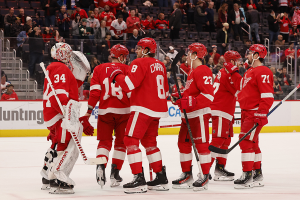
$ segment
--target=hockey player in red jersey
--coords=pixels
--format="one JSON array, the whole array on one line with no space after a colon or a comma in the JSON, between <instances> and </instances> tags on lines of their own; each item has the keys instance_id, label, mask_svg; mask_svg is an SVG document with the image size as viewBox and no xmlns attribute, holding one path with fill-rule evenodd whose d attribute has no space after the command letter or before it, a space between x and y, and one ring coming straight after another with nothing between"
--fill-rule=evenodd
<instances>
[{"instance_id":1,"label":"hockey player in red jersey","mask_svg":"<svg viewBox=\"0 0 300 200\"><path fill-rule=\"evenodd\" d=\"M158 136L159 120L162 117L167 117L168 115L167 98L169 89L168 84L166 69L163 63L154 58L157 46L155 41L150 38L143 38L138 42L136 50L137 58L131 64L129 70L128 75L124 75L122 70L116 67L111 67L107 69L107 74L111 82L116 81L126 93L131 92L130 105L130 110L131 112L126 129L124 140L127 150L128 161L134 176L133 181L124 185L125 193L143 193L147 191L147 187L154 190L168 190L167 186L168 182L166 175L166 168L162 164L162 160L161 153L157 145L156 137ZM142 162L142 154L139 145L140 142L146 150L146 154L151 167L156 174L156 179L153 180L146 183L143 171Z\"/></svg>"},{"instance_id":2,"label":"hockey player in red jersey","mask_svg":"<svg viewBox=\"0 0 300 200\"><path fill-rule=\"evenodd\" d=\"M238 95L238 99L242 111L241 124L241 132L239 136L240 138L246 134L256 123L260 125L239 144L242 151L242 163L243 173L241 177L234 182L237 189L244 188L253 188L253 186L263 186L263 178L261 168L261 152L258 143L258 139L259 133L263 126L268 123L267 115L274 101L273 94L273 75L271 70L265 66L262 63L267 54L266 48L262 45L258 44L254 44L249 49L248 60L252 67L245 74L243 78L237 73L238 69L236 66L224 66L231 75L231 78L235 85L240 91Z\"/></svg>"},{"instance_id":3,"label":"hockey player in red jersey","mask_svg":"<svg viewBox=\"0 0 300 200\"><path fill-rule=\"evenodd\" d=\"M52 139L52 146L48 150L45 156L45 161L44 166L41 172L43 184L43 189L49 189L49 183L50 185L50 194L74 193L73 188L75 183L69 176L74 166L79 154L71 135L64 127L62 123L65 117L62 112L56 99L54 93L51 89L47 79L45 78L44 84L43 105L43 111L45 123L50 132L50 133L47 139ZM73 51L69 45L65 43L56 43L51 50L51 56L57 61L50 64L47 68L47 72L51 81L58 98L63 106L67 105L70 100L78 101L78 89L82 84L90 67L89 63L86 58L81 52ZM79 120L81 124L78 137L81 138L82 131L87 135L93 135L94 130L88 121L88 117L81 117ZM69 69L67 65L69 65L71 69Z\"/></svg>"},{"instance_id":4,"label":"hockey player in red jersey","mask_svg":"<svg viewBox=\"0 0 300 200\"><path fill-rule=\"evenodd\" d=\"M182 112L182 119L181 126L178 138L178 144L180 155L180 160L182 171L182 173L179 179L172 181L173 188L177 189L182 188L192 188L196 191L204 190L208 188L209 173L211 160L211 155L208 149L209 143L209 120L211 116L211 112L210 105L214 99L213 95L212 76L211 70L205 65L202 62L207 53L207 49L203 44L197 43L193 43L188 47L187 60L188 65L191 66L191 70L188 76L182 99L178 99L175 104L179 106L181 110L185 108L192 133L199 156L202 170L204 175L204 180L200 176L193 184L192 165L192 146L188 131L187 125Z\"/></svg>"},{"instance_id":5,"label":"hockey player in red jersey","mask_svg":"<svg viewBox=\"0 0 300 200\"><path fill-rule=\"evenodd\" d=\"M130 113L129 100L126 93L124 93L118 83L110 83L108 78L106 76L106 69L111 66L118 67L126 75L129 67L130 66L124 64L129 53L126 47L122 45L114 45L111 49L110 54L112 58L112 63L107 63L97 66L94 71L90 86L90 97L88 101L88 110L86 116L90 116L98 101L99 101L97 129L97 138L99 142L97 149L97 157L104 157L108 160L109 155L112 145L112 139L113 130L115 133L115 140L113 157L112 158L111 173L110 177L111 181L111 187L118 186L123 179L119 176L119 171L121 170L126 154L126 148L123 141L125 132L125 130ZM97 181L101 187L105 184L106 180L105 172L106 164L97 165L96 175Z\"/></svg>"},{"instance_id":6,"label":"hockey player in red jersey","mask_svg":"<svg viewBox=\"0 0 300 200\"><path fill-rule=\"evenodd\" d=\"M225 68L222 68L218 73L214 81L214 100L210 106L211 110L212 120L212 140L210 144L219 148L227 149L231 141L231 137L233 137L233 123L237 94L238 92L230 78L230 75L228 75ZM227 154L218 154L211 151L212 160L211 165L216 158L215 174L214 179L216 181L230 181L234 180L234 173L225 170L226 160L227 162ZM224 65L231 65L233 66L239 64L236 62L240 62L241 57L239 53L235 51L227 51L224 55L225 61Z\"/></svg>"}]
</instances>

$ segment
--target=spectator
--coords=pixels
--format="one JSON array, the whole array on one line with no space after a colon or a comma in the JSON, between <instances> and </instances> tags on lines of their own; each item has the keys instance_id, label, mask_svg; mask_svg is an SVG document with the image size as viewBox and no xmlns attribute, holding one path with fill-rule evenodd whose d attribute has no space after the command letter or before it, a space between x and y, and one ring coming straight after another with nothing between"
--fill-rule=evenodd
<instances>
[{"instance_id":1,"label":"spectator","mask_svg":"<svg viewBox=\"0 0 300 200\"><path fill-rule=\"evenodd\" d=\"M26 19L27 15L25 13L23 8L21 8L19 9L19 13L18 17L20 18L22 26L23 25L25 25L26 21Z\"/></svg>"},{"instance_id":2,"label":"spectator","mask_svg":"<svg viewBox=\"0 0 300 200\"><path fill-rule=\"evenodd\" d=\"M283 13L288 11L288 0L279 0L279 4L280 12Z\"/></svg>"},{"instance_id":3,"label":"spectator","mask_svg":"<svg viewBox=\"0 0 300 200\"><path fill-rule=\"evenodd\" d=\"M275 41L275 46L281 48L283 48L285 44L285 40L283 40L283 36L282 35L278 35L278 40Z\"/></svg>"},{"instance_id":4,"label":"spectator","mask_svg":"<svg viewBox=\"0 0 300 200\"><path fill-rule=\"evenodd\" d=\"M159 7L169 7L168 4L168 0L158 0L157 2Z\"/></svg>"},{"instance_id":5,"label":"spectator","mask_svg":"<svg viewBox=\"0 0 300 200\"><path fill-rule=\"evenodd\" d=\"M52 28L46 27L45 28L44 33L42 35L44 43L49 43L51 38L53 38L53 32L52 34L53 28L51 27Z\"/></svg>"},{"instance_id":6,"label":"spectator","mask_svg":"<svg viewBox=\"0 0 300 200\"><path fill-rule=\"evenodd\" d=\"M6 86L10 84L11 83L7 82L6 74L2 71L1 74L1 97L7 90Z\"/></svg>"},{"instance_id":7,"label":"spectator","mask_svg":"<svg viewBox=\"0 0 300 200\"><path fill-rule=\"evenodd\" d=\"M81 21L81 25L79 27L79 31L80 39L84 39L84 52L88 54L91 54L92 52L91 50L92 44L91 40L89 40L91 35L95 34L94 33L94 29L90 27L87 26L87 19L85 18L84 17Z\"/></svg>"},{"instance_id":8,"label":"spectator","mask_svg":"<svg viewBox=\"0 0 300 200\"><path fill-rule=\"evenodd\" d=\"M291 79L289 74L287 74L287 68L285 67L282 68L282 73L279 74L278 79L281 86L291 86L293 85L292 80L293 79Z\"/></svg>"},{"instance_id":9,"label":"spectator","mask_svg":"<svg viewBox=\"0 0 300 200\"><path fill-rule=\"evenodd\" d=\"M101 64L99 60L94 56L93 58L92 56L90 63L91 69L90 74L92 74L95 68L96 67ZM88 75L87 77L89 77Z\"/></svg>"},{"instance_id":10,"label":"spectator","mask_svg":"<svg viewBox=\"0 0 300 200\"><path fill-rule=\"evenodd\" d=\"M178 53L178 51L174 49L174 47L173 46L169 46L169 50L166 56L167 56L171 59L173 60L176 56Z\"/></svg>"},{"instance_id":11,"label":"spectator","mask_svg":"<svg viewBox=\"0 0 300 200\"><path fill-rule=\"evenodd\" d=\"M285 11L285 13L281 13L281 18L279 22L280 26L280 33L283 37L283 40L287 41L288 43L289 39L289 25L291 25L291 22L288 17L288 15Z\"/></svg>"},{"instance_id":12,"label":"spectator","mask_svg":"<svg viewBox=\"0 0 300 200\"><path fill-rule=\"evenodd\" d=\"M10 84L6 86L7 91L2 95L1 100L19 100L17 95L14 91L14 86L11 84Z\"/></svg>"},{"instance_id":13,"label":"spectator","mask_svg":"<svg viewBox=\"0 0 300 200\"><path fill-rule=\"evenodd\" d=\"M179 31L182 27L181 21L182 15L182 14L179 8L179 4L178 3L174 3L173 8L174 10L170 16L169 26L171 30L170 31L170 37L172 40L177 39L179 39Z\"/></svg>"},{"instance_id":14,"label":"spectator","mask_svg":"<svg viewBox=\"0 0 300 200\"><path fill-rule=\"evenodd\" d=\"M12 25L10 32L10 37L17 37L20 32L24 30L24 26L21 25L21 21L19 17L16 17L15 23Z\"/></svg>"},{"instance_id":15,"label":"spectator","mask_svg":"<svg viewBox=\"0 0 300 200\"><path fill-rule=\"evenodd\" d=\"M99 20L100 23L101 19L100 21L100 14L102 13L99 13L99 9L100 8L96 7L94 9L95 18Z\"/></svg>"},{"instance_id":16,"label":"spectator","mask_svg":"<svg viewBox=\"0 0 300 200\"><path fill-rule=\"evenodd\" d=\"M141 27L141 23L139 18L137 17L136 16L135 9L131 9L130 14L130 16L128 17L126 22L127 26L127 32L128 38L132 36L133 32L134 28L135 29L139 30Z\"/></svg>"},{"instance_id":17,"label":"spectator","mask_svg":"<svg viewBox=\"0 0 300 200\"><path fill-rule=\"evenodd\" d=\"M225 61L224 56L220 56L218 64L214 67L213 72L213 74L217 75L220 69L222 69L223 65Z\"/></svg>"},{"instance_id":18,"label":"spectator","mask_svg":"<svg viewBox=\"0 0 300 200\"><path fill-rule=\"evenodd\" d=\"M191 0L185 3L187 8L186 9L187 20L188 24L194 24L195 6L197 4L198 0ZM185 13L182 13L182 17L184 14ZM183 3L182 1L181 3ZM204 12L204 9L203 10Z\"/></svg>"},{"instance_id":19,"label":"spectator","mask_svg":"<svg viewBox=\"0 0 300 200\"><path fill-rule=\"evenodd\" d=\"M241 54L242 58L244 57L245 59L247 55L247 50L249 49L251 45L251 41L250 40L246 40L245 43L240 51L240 56Z\"/></svg>"},{"instance_id":20,"label":"spectator","mask_svg":"<svg viewBox=\"0 0 300 200\"><path fill-rule=\"evenodd\" d=\"M29 35L29 51L30 61L28 67L29 67L30 77L32 79L34 79L35 69L35 65L40 63L42 62L45 46L43 39L42 41L42 36L40 35L41 31L39 27L35 27L31 33Z\"/></svg>"},{"instance_id":21,"label":"spectator","mask_svg":"<svg viewBox=\"0 0 300 200\"><path fill-rule=\"evenodd\" d=\"M253 8L253 9L257 10L256 4L253 3L253 0L248 0L246 6L247 9L249 9L250 4Z\"/></svg>"},{"instance_id":22,"label":"spectator","mask_svg":"<svg viewBox=\"0 0 300 200\"><path fill-rule=\"evenodd\" d=\"M183 55L182 60L180 67L182 73L180 74L184 74L188 75L190 71L190 67L188 65L186 61L186 56L184 56ZM183 71L185 72L182 72Z\"/></svg>"},{"instance_id":23,"label":"spectator","mask_svg":"<svg viewBox=\"0 0 300 200\"><path fill-rule=\"evenodd\" d=\"M289 56L293 58L294 60L295 56L294 44L295 43L291 42L290 41L289 46L285 51L285 54L286 58Z\"/></svg>"},{"instance_id":24,"label":"spectator","mask_svg":"<svg viewBox=\"0 0 300 200\"><path fill-rule=\"evenodd\" d=\"M278 0L268 0L268 4L270 5L270 9L274 11L276 13L278 10Z\"/></svg>"},{"instance_id":25,"label":"spectator","mask_svg":"<svg viewBox=\"0 0 300 200\"><path fill-rule=\"evenodd\" d=\"M81 18L79 13L76 13L75 18L76 19L72 20L72 36L74 40L79 39L79 29Z\"/></svg>"},{"instance_id":26,"label":"spectator","mask_svg":"<svg viewBox=\"0 0 300 200\"><path fill-rule=\"evenodd\" d=\"M292 22L293 26L297 26L297 28L300 28L300 11L299 7L296 7L294 13L292 17Z\"/></svg>"},{"instance_id":27,"label":"spectator","mask_svg":"<svg viewBox=\"0 0 300 200\"><path fill-rule=\"evenodd\" d=\"M172 63L170 59L170 57L166 56L165 55L165 60L163 62L165 66L167 71L171 71L171 63Z\"/></svg>"},{"instance_id":28,"label":"spectator","mask_svg":"<svg viewBox=\"0 0 300 200\"><path fill-rule=\"evenodd\" d=\"M235 3L234 6L234 10L230 11L228 16L229 20L228 20L232 25L233 30L234 32L234 36L235 40L239 41L239 40L243 41L242 22L243 24L244 16L242 12L241 12L237 3Z\"/></svg>"},{"instance_id":29,"label":"spectator","mask_svg":"<svg viewBox=\"0 0 300 200\"><path fill-rule=\"evenodd\" d=\"M141 21L141 27L142 25L143 29L148 30L154 30L155 28L155 21L152 19L154 18L149 15L151 14L147 14L146 19Z\"/></svg>"},{"instance_id":30,"label":"spectator","mask_svg":"<svg viewBox=\"0 0 300 200\"><path fill-rule=\"evenodd\" d=\"M9 11L9 13L5 15L4 20L5 27L4 28L5 36L9 37L10 35L10 31L12 24L14 24L16 19L16 15L14 15L14 8L10 8Z\"/></svg>"},{"instance_id":31,"label":"spectator","mask_svg":"<svg viewBox=\"0 0 300 200\"><path fill-rule=\"evenodd\" d=\"M55 13L60 7L58 3L57 4L57 0L44 0L43 4L42 2L42 7L45 11L45 23L46 27L53 26L55 25Z\"/></svg>"},{"instance_id":32,"label":"spectator","mask_svg":"<svg viewBox=\"0 0 300 200\"><path fill-rule=\"evenodd\" d=\"M283 92L281 88L280 84L278 80L278 76L277 78L275 75L273 84L274 94L274 100L278 100L280 99L280 95L284 93Z\"/></svg>"},{"instance_id":33,"label":"spectator","mask_svg":"<svg viewBox=\"0 0 300 200\"><path fill-rule=\"evenodd\" d=\"M217 28L223 28L223 24L226 23L227 23L227 19L228 5L229 4L225 3L223 4L222 4L218 11L218 17L217 24Z\"/></svg>"},{"instance_id":34,"label":"spectator","mask_svg":"<svg viewBox=\"0 0 300 200\"><path fill-rule=\"evenodd\" d=\"M100 26L100 24L99 20L95 18L95 15L93 11L90 11L90 18L88 18L87 22L87 26L93 29L94 34L95 33ZM94 35L91 37L90 38L90 39L94 39Z\"/></svg>"},{"instance_id":35,"label":"spectator","mask_svg":"<svg viewBox=\"0 0 300 200\"><path fill-rule=\"evenodd\" d=\"M280 69L277 70L277 72L275 67L270 67L271 72L272 70L273 76L274 77L278 77L282 70Z\"/></svg>"},{"instance_id":36,"label":"spectator","mask_svg":"<svg viewBox=\"0 0 300 200\"><path fill-rule=\"evenodd\" d=\"M223 23L223 28L219 30L218 30L217 34L216 38L217 37L218 48L220 55L223 55L226 51L227 46L228 42L228 32L227 32L229 29L229 24L227 23Z\"/></svg>"},{"instance_id":37,"label":"spectator","mask_svg":"<svg viewBox=\"0 0 300 200\"><path fill-rule=\"evenodd\" d=\"M215 68L214 60L211 56L208 60L207 64L206 64L213 72L214 67Z\"/></svg>"},{"instance_id":38,"label":"spectator","mask_svg":"<svg viewBox=\"0 0 300 200\"><path fill-rule=\"evenodd\" d=\"M130 36L128 40L127 47L128 48L130 55L129 53L130 59L131 61L135 59L136 57L135 48L138 42L141 38L138 34L138 30L136 29L133 30L133 35L131 37Z\"/></svg>"},{"instance_id":39,"label":"spectator","mask_svg":"<svg viewBox=\"0 0 300 200\"><path fill-rule=\"evenodd\" d=\"M60 13L58 14L56 18L58 26L58 30L61 37L62 36L64 38L69 38L70 19L70 17L68 13L66 11L66 7L64 4L60 9Z\"/></svg>"},{"instance_id":40,"label":"spectator","mask_svg":"<svg viewBox=\"0 0 300 200\"><path fill-rule=\"evenodd\" d=\"M117 17L119 15L123 15L123 18L126 23L126 21L129 15L128 7L126 7L124 6L121 11L120 10L117 14ZM139 12L138 14L140 14Z\"/></svg>"},{"instance_id":41,"label":"spectator","mask_svg":"<svg viewBox=\"0 0 300 200\"><path fill-rule=\"evenodd\" d=\"M39 27L43 27L44 25L43 20L44 19L40 18L40 12L36 12L35 15L36 13L35 18L34 20L33 18L33 23L34 27L38 26Z\"/></svg>"},{"instance_id":42,"label":"spectator","mask_svg":"<svg viewBox=\"0 0 300 200\"><path fill-rule=\"evenodd\" d=\"M22 57L22 48L25 41L28 37L28 33L29 35L32 31L32 29L30 29L26 31L22 31L18 34L17 39L17 47L18 47L16 51L16 56L18 57Z\"/></svg>"},{"instance_id":43,"label":"spectator","mask_svg":"<svg viewBox=\"0 0 300 200\"><path fill-rule=\"evenodd\" d=\"M257 9L259 12L263 12L265 9L263 0L259 0L259 2L257 4Z\"/></svg>"},{"instance_id":44,"label":"spectator","mask_svg":"<svg viewBox=\"0 0 300 200\"><path fill-rule=\"evenodd\" d=\"M110 31L112 36L114 40L117 40L126 41L127 31L127 26L125 22L124 20L123 22L123 17L124 16L120 15L119 14L118 19L114 20L111 24Z\"/></svg>"},{"instance_id":45,"label":"spectator","mask_svg":"<svg viewBox=\"0 0 300 200\"><path fill-rule=\"evenodd\" d=\"M104 7L104 11L102 12L100 16L100 20L102 20L106 21L106 24L107 28L110 28L112 21L116 19L113 13L109 11L111 10L110 9L108 5L105 5Z\"/></svg>"},{"instance_id":46,"label":"spectator","mask_svg":"<svg viewBox=\"0 0 300 200\"><path fill-rule=\"evenodd\" d=\"M271 45L273 41L275 42L278 37L279 25L280 19L280 15L278 14L276 18L275 13L272 9L270 15L268 15L267 20L268 20L269 30L269 41Z\"/></svg>"},{"instance_id":47,"label":"spectator","mask_svg":"<svg viewBox=\"0 0 300 200\"><path fill-rule=\"evenodd\" d=\"M112 12L115 16L117 14L116 9L116 8L121 6L121 3L115 2L115 0L108 0L105 4L109 6L110 10L110 12Z\"/></svg>"},{"instance_id":48,"label":"spectator","mask_svg":"<svg viewBox=\"0 0 300 200\"><path fill-rule=\"evenodd\" d=\"M83 9L81 9L80 4L77 2L76 6L74 8L76 9L75 13L72 14L71 19L75 19L76 14L79 13L81 19L82 19L86 18L87 20L88 16L85 10Z\"/></svg>"},{"instance_id":49,"label":"spectator","mask_svg":"<svg viewBox=\"0 0 300 200\"><path fill-rule=\"evenodd\" d=\"M26 24L24 26L24 30L27 30L31 28L33 29L34 27L32 25L32 18L28 16L26 18Z\"/></svg>"},{"instance_id":50,"label":"spectator","mask_svg":"<svg viewBox=\"0 0 300 200\"><path fill-rule=\"evenodd\" d=\"M85 10L86 13L89 13L89 8L92 3L93 5L93 0L78 0L76 6L77 4L81 6L80 7L84 10Z\"/></svg>"},{"instance_id":51,"label":"spectator","mask_svg":"<svg viewBox=\"0 0 300 200\"><path fill-rule=\"evenodd\" d=\"M206 14L207 12L206 18L206 22L208 29L209 32L215 32L214 14L214 9L213 11L214 3L215 2L209 2L208 6L205 10Z\"/></svg>"},{"instance_id":52,"label":"spectator","mask_svg":"<svg viewBox=\"0 0 300 200\"><path fill-rule=\"evenodd\" d=\"M197 31L200 32L202 32L203 28L203 24L206 22L206 18L207 12L205 12L203 6L204 2L203 1L199 1L197 4L196 8L195 6L194 19Z\"/></svg>"},{"instance_id":53,"label":"spectator","mask_svg":"<svg viewBox=\"0 0 300 200\"><path fill-rule=\"evenodd\" d=\"M218 54L217 51L217 46L216 45L212 45L212 52L209 53L210 57L212 58L215 65L218 63L220 56L219 52Z\"/></svg>"},{"instance_id":54,"label":"spectator","mask_svg":"<svg viewBox=\"0 0 300 200\"><path fill-rule=\"evenodd\" d=\"M109 32L107 35L106 33L106 36L105 40L102 41L101 46L99 46L98 50L97 48L98 55L101 55L101 63L103 63L112 62L109 59L110 52L111 48L113 45L111 41L111 35Z\"/></svg>"},{"instance_id":55,"label":"spectator","mask_svg":"<svg viewBox=\"0 0 300 200\"><path fill-rule=\"evenodd\" d=\"M106 34L110 33L109 29L106 26L106 21L104 20L102 20L99 28L96 30L95 35L95 39L97 43L100 43L105 39L106 35Z\"/></svg>"},{"instance_id":56,"label":"spectator","mask_svg":"<svg viewBox=\"0 0 300 200\"><path fill-rule=\"evenodd\" d=\"M55 38L55 43L65 42L64 38L60 35L58 30L54 30L53 35L54 40ZM53 45L55 44L51 44L51 48Z\"/></svg>"},{"instance_id":57,"label":"spectator","mask_svg":"<svg viewBox=\"0 0 300 200\"><path fill-rule=\"evenodd\" d=\"M260 16L257 10L254 10L252 6L250 5L248 8L247 14L246 12L248 22L250 25L251 30L254 30L256 39L257 44L258 43L260 43L260 39L258 31L259 27L260 20ZM252 37L250 37L251 43L252 41Z\"/></svg>"},{"instance_id":58,"label":"spectator","mask_svg":"<svg viewBox=\"0 0 300 200\"><path fill-rule=\"evenodd\" d=\"M180 91L182 94L184 92L184 88L183 81L180 76L178 76L176 77ZM172 93L174 93L178 92L176 84L174 84L172 88Z\"/></svg>"},{"instance_id":59,"label":"spectator","mask_svg":"<svg viewBox=\"0 0 300 200\"><path fill-rule=\"evenodd\" d=\"M169 22L167 22L164 18L164 14L162 13L161 12L158 16L158 18L155 22L155 27L160 30L164 30L169 29Z\"/></svg>"},{"instance_id":60,"label":"spectator","mask_svg":"<svg viewBox=\"0 0 300 200\"><path fill-rule=\"evenodd\" d=\"M290 41L298 41L298 38L300 34L299 31L299 29L297 29L297 26L292 26L292 28L289 33L290 39Z\"/></svg>"}]
</instances>

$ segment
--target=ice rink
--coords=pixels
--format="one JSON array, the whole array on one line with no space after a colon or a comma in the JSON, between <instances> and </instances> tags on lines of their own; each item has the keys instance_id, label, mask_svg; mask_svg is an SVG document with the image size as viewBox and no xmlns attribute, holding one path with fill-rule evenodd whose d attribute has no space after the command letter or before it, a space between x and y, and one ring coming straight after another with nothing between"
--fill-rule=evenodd
<instances>
[{"instance_id":1,"label":"ice rink","mask_svg":"<svg viewBox=\"0 0 300 200\"><path fill-rule=\"evenodd\" d=\"M154 191L149 191L143 194L125 194L122 187L112 188L109 187L110 179L103 189L97 184L95 177L95 166L85 165L80 155L71 175L71 177L76 183L74 195L51 195L46 191L41 191L41 180L40 171L42 168L44 155L50 144L45 137L28 138L0 138L0 200L39 200L62 199L66 200L71 199L83 199L87 200L98 199L114 199L118 200L123 199L133 200L158 199L180 199L184 200L197 199L214 199L227 200L240 199L244 200L275 199L300 199L300 162L299 149L300 133L265 133L260 135L260 144L262 152L262 168L265 186L260 188L238 190L233 188L233 182L222 182L210 181L208 191L196 192L192 190L176 190L171 188L171 181L178 178L181 173L177 143L177 136L173 135L158 136L158 145L162 152L163 160L163 164L166 165L170 190L162 192ZM240 150L238 147L229 154L226 168L230 171L235 172L237 179L241 175ZM83 137L82 144L88 156L95 157L97 142L96 137ZM132 175L127 160L125 160L123 168L120 173L123 178L123 184L132 181ZM145 154L143 151L143 162L146 179L149 180L149 173L148 162ZM109 177L110 173L110 166L111 162L109 161L105 176ZM195 164L193 170L195 179L198 172L198 168ZM234 135L233 142L237 141L238 135ZM212 175L214 171L214 165L211 170Z\"/></svg>"}]
</instances>

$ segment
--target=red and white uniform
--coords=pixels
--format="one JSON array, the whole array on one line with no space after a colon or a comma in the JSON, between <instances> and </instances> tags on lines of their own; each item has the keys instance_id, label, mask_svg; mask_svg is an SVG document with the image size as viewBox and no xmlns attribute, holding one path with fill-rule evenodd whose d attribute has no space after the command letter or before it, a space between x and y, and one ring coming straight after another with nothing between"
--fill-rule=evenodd
<instances>
[{"instance_id":1,"label":"red and white uniform","mask_svg":"<svg viewBox=\"0 0 300 200\"><path fill-rule=\"evenodd\" d=\"M280 33L285 34L289 34L289 24L291 24L291 20L290 22L289 18L287 18L284 16L282 20L280 22Z\"/></svg>"},{"instance_id":2,"label":"red and white uniform","mask_svg":"<svg viewBox=\"0 0 300 200\"><path fill-rule=\"evenodd\" d=\"M224 68L222 68L217 75L214 81L214 101L210 104L212 119L212 140L210 144L219 148L227 149L231 141L231 137L233 137L233 123L235 107L237 95L237 91L235 88L233 83ZM218 160L218 164L226 166L227 155L217 154L211 151L212 159L212 164L215 158Z\"/></svg>"},{"instance_id":3,"label":"red and white uniform","mask_svg":"<svg viewBox=\"0 0 300 200\"><path fill-rule=\"evenodd\" d=\"M117 165L117 169L121 169L125 158L126 152L126 148L123 141L126 127L130 112L129 101L126 93L124 93L118 83L109 83L109 80L106 76L106 71L107 67L115 66L120 68L126 75L129 67L128 65L117 63L106 63L98 66L94 69L93 76L91 80L90 89L90 97L88 101L88 105L94 108L99 100L98 118L97 127L97 138L99 142L97 150L97 157L104 157L108 160L110 151L112 146L112 139L113 129L115 132L115 142L112 163Z\"/></svg>"},{"instance_id":4,"label":"red and white uniform","mask_svg":"<svg viewBox=\"0 0 300 200\"><path fill-rule=\"evenodd\" d=\"M125 92L131 92L130 107L131 114L127 126L124 140L127 150L128 160L133 174L137 174L142 172L142 154L139 148L139 140L144 147L145 147L147 156L150 164L154 172L160 172L162 168L162 161L161 154L156 142L156 137L158 136L159 120L162 117L167 117L168 113L167 98L169 89L166 69L163 63L154 58L147 57L145 58L138 58L133 61L130 66L128 75L117 75L116 80ZM130 148L130 146L134 146L136 148Z\"/></svg>"},{"instance_id":5,"label":"red and white uniform","mask_svg":"<svg viewBox=\"0 0 300 200\"><path fill-rule=\"evenodd\" d=\"M155 25L157 29L161 29L159 30L166 28L164 29L168 29L169 25L169 22L165 20L162 20L158 19L155 21Z\"/></svg>"},{"instance_id":6,"label":"red and white uniform","mask_svg":"<svg viewBox=\"0 0 300 200\"><path fill-rule=\"evenodd\" d=\"M102 19L103 21L106 16L106 27L110 27L112 22L112 21L116 19L113 13L111 12L107 12L104 11L100 14L99 19L100 23Z\"/></svg>"},{"instance_id":7,"label":"red and white uniform","mask_svg":"<svg viewBox=\"0 0 300 200\"><path fill-rule=\"evenodd\" d=\"M148 21L150 20L142 20L141 24L142 22L142 27L147 30L151 29L154 30L155 28L155 24L154 20Z\"/></svg>"},{"instance_id":8,"label":"red and white uniform","mask_svg":"<svg viewBox=\"0 0 300 200\"><path fill-rule=\"evenodd\" d=\"M120 24L117 19L113 21L112 22L110 28L111 35L113 36L117 35L119 37L123 37L127 32L127 26L125 21L122 21Z\"/></svg>"},{"instance_id":9,"label":"red and white uniform","mask_svg":"<svg viewBox=\"0 0 300 200\"><path fill-rule=\"evenodd\" d=\"M210 169L211 157L209 149L208 151L209 141L209 121L211 114L210 104L212 103L213 99L212 73L210 69L205 65L201 65L192 70L188 76L185 88L182 97L192 96L196 98L197 102L196 106L192 109L186 109L187 115L198 153L200 154L200 160L203 174L208 174ZM183 173L184 172L189 172L192 164L192 146L188 132L186 122L184 118L184 114L181 113L182 117L181 128L179 134L178 141L178 145L180 153L180 160Z\"/></svg>"},{"instance_id":10,"label":"red and white uniform","mask_svg":"<svg viewBox=\"0 0 300 200\"><path fill-rule=\"evenodd\" d=\"M274 100L273 95L274 90L273 87L273 74L270 69L265 66L257 66L257 67L249 69L245 74L243 78L237 73L234 73L231 77L234 83L236 88L240 90L238 95L238 99L240 106L242 110L241 123L241 132L239 136L240 138L250 130L254 125L254 121L255 117L254 114L261 111L268 112L272 105ZM240 143L240 147L242 151L242 161L243 171L250 171L254 169L260 169L261 157L261 152L258 146L258 135L263 126L259 125L248 137Z\"/></svg>"}]
</instances>

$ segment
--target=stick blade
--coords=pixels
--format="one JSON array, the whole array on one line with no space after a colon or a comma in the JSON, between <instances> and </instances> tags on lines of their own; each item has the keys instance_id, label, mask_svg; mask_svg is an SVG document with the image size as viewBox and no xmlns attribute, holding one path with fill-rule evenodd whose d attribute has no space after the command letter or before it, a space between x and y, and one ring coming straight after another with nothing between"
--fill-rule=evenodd
<instances>
[{"instance_id":1,"label":"stick blade","mask_svg":"<svg viewBox=\"0 0 300 200\"><path fill-rule=\"evenodd\" d=\"M212 152L222 154L228 154L228 150L218 148L214 146L210 145L208 149Z\"/></svg>"},{"instance_id":2,"label":"stick blade","mask_svg":"<svg viewBox=\"0 0 300 200\"><path fill-rule=\"evenodd\" d=\"M101 157L99 158L88 158L85 162L85 164L91 165L106 164L107 162L106 158L105 157Z\"/></svg>"}]
</instances>

